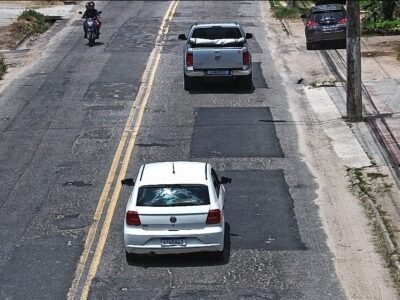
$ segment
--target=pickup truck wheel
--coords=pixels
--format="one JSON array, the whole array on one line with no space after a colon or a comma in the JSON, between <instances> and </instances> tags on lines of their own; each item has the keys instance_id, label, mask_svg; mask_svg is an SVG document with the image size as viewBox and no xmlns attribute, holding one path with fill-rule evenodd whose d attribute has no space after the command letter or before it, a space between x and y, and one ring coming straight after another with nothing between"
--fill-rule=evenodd
<instances>
[{"instance_id":1,"label":"pickup truck wheel","mask_svg":"<svg viewBox=\"0 0 400 300\"><path fill-rule=\"evenodd\" d=\"M246 76L242 78L241 79L241 84L244 89L251 89L253 87L252 76L251 74Z\"/></svg>"},{"instance_id":2,"label":"pickup truck wheel","mask_svg":"<svg viewBox=\"0 0 400 300\"><path fill-rule=\"evenodd\" d=\"M313 48L314 48L312 43L306 43L307 50L313 50Z\"/></svg>"},{"instance_id":3,"label":"pickup truck wheel","mask_svg":"<svg viewBox=\"0 0 400 300\"><path fill-rule=\"evenodd\" d=\"M193 86L193 79L185 75L184 76L184 90L188 91L192 90Z\"/></svg>"}]
</instances>

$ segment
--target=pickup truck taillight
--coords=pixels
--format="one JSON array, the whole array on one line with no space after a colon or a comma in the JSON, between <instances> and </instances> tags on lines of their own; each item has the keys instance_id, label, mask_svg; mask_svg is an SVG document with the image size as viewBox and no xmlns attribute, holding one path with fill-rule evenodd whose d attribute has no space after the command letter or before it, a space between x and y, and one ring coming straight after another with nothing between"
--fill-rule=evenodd
<instances>
[{"instance_id":1,"label":"pickup truck taillight","mask_svg":"<svg viewBox=\"0 0 400 300\"><path fill-rule=\"evenodd\" d=\"M337 23L342 24L346 24L347 22L347 18L343 18L337 21L339 22Z\"/></svg>"},{"instance_id":2,"label":"pickup truck taillight","mask_svg":"<svg viewBox=\"0 0 400 300\"><path fill-rule=\"evenodd\" d=\"M193 53L187 53L186 58L186 66L190 67L193 66Z\"/></svg>"},{"instance_id":3,"label":"pickup truck taillight","mask_svg":"<svg viewBox=\"0 0 400 300\"><path fill-rule=\"evenodd\" d=\"M129 225L140 226L141 224L141 222L138 213L135 211L127 211L126 216L126 224Z\"/></svg>"},{"instance_id":4,"label":"pickup truck taillight","mask_svg":"<svg viewBox=\"0 0 400 300\"><path fill-rule=\"evenodd\" d=\"M246 66L250 65L250 62L251 56L249 52L243 52L243 65L248 65Z\"/></svg>"}]
</instances>

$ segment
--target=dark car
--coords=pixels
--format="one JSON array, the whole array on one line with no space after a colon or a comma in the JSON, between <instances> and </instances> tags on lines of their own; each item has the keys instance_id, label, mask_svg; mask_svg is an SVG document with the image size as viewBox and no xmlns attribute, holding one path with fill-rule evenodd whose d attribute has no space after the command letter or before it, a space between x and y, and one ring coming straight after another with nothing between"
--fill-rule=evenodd
<instances>
[{"instance_id":1,"label":"dark car","mask_svg":"<svg viewBox=\"0 0 400 300\"><path fill-rule=\"evenodd\" d=\"M337 45L341 48L344 48L346 44L346 32L347 24L346 11L343 5L339 4L327 4L323 5L319 5L312 7L308 15L302 15L302 18L306 18L305 27L305 31L307 47L307 51L314 49L314 45L319 44L319 45L328 43Z\"/></svg>"}]
</instances>

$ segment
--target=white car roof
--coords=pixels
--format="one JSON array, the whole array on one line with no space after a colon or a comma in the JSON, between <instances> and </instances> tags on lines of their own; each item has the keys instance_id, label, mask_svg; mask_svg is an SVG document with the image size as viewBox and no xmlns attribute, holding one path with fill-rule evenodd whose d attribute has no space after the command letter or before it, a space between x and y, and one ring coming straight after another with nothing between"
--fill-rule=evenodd
<instances>
[{"instance_id":1,"label":"white car roof","mask_svg":"<svg viewBox=\"0 0 400 300\"><path fill-rule=\"evenodd\" d=\"M145 164L144 167L143 173L139 175L139 180L138 182L140 186L147 185L172 184L207 184L206 173L206 163L202 162L186 162L181 161L177 162L165 162Z\"/></svg>"}]
</instances>

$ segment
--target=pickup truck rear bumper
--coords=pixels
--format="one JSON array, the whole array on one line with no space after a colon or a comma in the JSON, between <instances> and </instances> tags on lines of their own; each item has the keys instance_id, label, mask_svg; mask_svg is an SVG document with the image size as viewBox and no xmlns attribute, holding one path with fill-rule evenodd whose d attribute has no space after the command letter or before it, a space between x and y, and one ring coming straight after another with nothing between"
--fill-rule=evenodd
<instances>
[{"instance_id":1,"label":"pickup truck rear bumper","mask_svg":"<svg viewBox=\"0 0 400 300\"><path fill-rule=\"evenodd\" d=\"M252 73L252 69L250 67L249 69L243 70L231 70L231 74L229 75L209 75L207 74L207 70L188 70L186 68L184 72L186 76L191 77L224 77L243 76L247 76L251 74Z\"/></svg>"}]
</instances>

